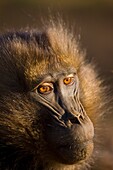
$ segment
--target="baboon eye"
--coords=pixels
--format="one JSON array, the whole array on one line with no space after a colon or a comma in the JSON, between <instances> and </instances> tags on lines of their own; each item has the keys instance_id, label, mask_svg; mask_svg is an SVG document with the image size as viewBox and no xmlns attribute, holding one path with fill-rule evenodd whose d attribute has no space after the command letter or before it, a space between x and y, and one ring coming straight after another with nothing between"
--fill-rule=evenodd
<instances>
[{"instance_id":1,"label":"baboon eye","mask_svg":"<svg viewBox=\"0 0 113 170\"><path fill-rule=\"evenodd\" d=\"M53 89L53 87L48 83L43 83L45 84L39 85L39 87L37 89L38 93L45 94L46 94L50 93Z\"/></svg>"},{"instance_id":2,"label":"baboon eye","mask_svg":"<svg viewBox=\"0 0 113 170\"><path fill-rule=\"evenodd\" d=\"M74 77L67 77L63 79L63 83L66 85L72 85L74 82Z\"/></svg>"}]
</instances>

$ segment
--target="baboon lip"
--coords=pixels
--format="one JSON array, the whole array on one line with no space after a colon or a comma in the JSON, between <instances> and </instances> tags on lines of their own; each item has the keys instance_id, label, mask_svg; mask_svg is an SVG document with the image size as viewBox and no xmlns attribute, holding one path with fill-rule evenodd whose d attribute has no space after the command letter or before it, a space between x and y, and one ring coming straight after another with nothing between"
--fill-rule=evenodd
<instances>
[{"instance_id":1,"label":"baboon lip","mask_svg":"<svg viewBox=\"0 0 113 170\"><path fill-rule=\"evenodd\" d=\"M76 141L72 142L66 143L59 145L59 147L57 148L62 149L68 149L66 150L70 149L68 150L72 149L76 149L80 144L81 143L84 147L85 146L89 144L89 143L93 143L93 140L91 139L87 140L85 140L81 142L79 142L77 141L77 143L80 143L78 144L76 144L76 142Z\"/></svg>"},{"instance_id":2,"label":"baboon lip","mask_svg":"<svg viewBox=\"0 0 113 170\"><path fill-rule=\"evenodd\" d=\"M62 163L67 164L74 164L76 163L84 160L92 154L93 148L93 142L92 140L89 140L85 141L82 143L81 141L81 145L80 143L78 144L77 144L73 142L68 143L64 144L62 144L58 147L57 154L60 159L61 162L62 160ZM90 151L89 149L90 147Z\"/></svg>"}]
</instances>

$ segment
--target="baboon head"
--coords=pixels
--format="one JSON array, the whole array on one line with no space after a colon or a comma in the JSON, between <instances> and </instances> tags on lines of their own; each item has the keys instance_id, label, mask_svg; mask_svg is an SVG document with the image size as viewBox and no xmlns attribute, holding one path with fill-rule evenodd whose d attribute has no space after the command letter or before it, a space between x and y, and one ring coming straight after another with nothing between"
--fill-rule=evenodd
<instances>
[{"instance_id":1,"label":"baboon head","mask_svg":"<svg viewBox=\"0 0 113 170\"><path fill-rule=\"evenodd\" d=\"M39 170L37 169L46 170L60 170L66 169L70 170L79 169L88 163L92 154L94 146L94 130L98 117L103 113L102 109L103 103L103 89L101 86L101 82L92 64L86 62L83 52L79 48L71 33L66 30L61 24L57 25L53 24L40 32L35 30L29 31L12 32L1 35L0 40L0 137L0 166L2 170Z\"/></svg>"}]
</instances>

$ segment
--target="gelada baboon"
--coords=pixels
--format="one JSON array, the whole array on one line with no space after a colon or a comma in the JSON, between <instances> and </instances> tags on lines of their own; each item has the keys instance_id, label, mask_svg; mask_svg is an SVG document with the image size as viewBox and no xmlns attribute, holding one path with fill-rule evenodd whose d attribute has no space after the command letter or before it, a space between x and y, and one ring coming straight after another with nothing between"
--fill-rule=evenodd
<instances>
[{"instance_id":1,"label":"gelada baboon","mask_svg":"<svg viewBox=\"0 0 113 170\"><path fill-rule=\"evenodd\" d=\"M77 170L87 166L93 151L94 145L93 138L94 140L94 127L99 116L103 113L102 109L103 103L103 89L101 86L101 82L94 70L93 66L85 61L84 55L79 48L71 33L69 32L60 24L51 23L42 31L27 31L9 32L0 36L0 169L3 170Z\"/></svg>"}]
</instances>

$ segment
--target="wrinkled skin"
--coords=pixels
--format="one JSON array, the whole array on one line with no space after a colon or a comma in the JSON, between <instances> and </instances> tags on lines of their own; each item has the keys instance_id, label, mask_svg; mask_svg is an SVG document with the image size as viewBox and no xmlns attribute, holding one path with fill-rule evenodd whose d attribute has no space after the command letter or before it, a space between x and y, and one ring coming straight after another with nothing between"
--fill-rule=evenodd
<instances>
[{"instance_id":1,"label":"wrinkled skin","mask_svg":"<svg viewBox=\"0 0 113 170\"><path fill-rule=\"evenodd\" d=\"M94 130L93 125L91 121L87 115L79 99L78 84L79 84L76 72L67 73L65 72L66 73L50 75L46 76L43 80L34 91L33 93L32 91L32 96L38 101L50 109L50 112L45 114L43 118L44 129L44 135L46 142L47 140L47 145L54 154L56 160L58 159L59 162L66 164L72 164L77 162L88 158L92 152L93 148L93 144ZM50 88L48 92L40 93L40 89L43 85L44 88ZM66 84L63 82L66 78L68 82L71 78L72 80L68 83L70 84Z\"/></svg>"}]
</instances>

